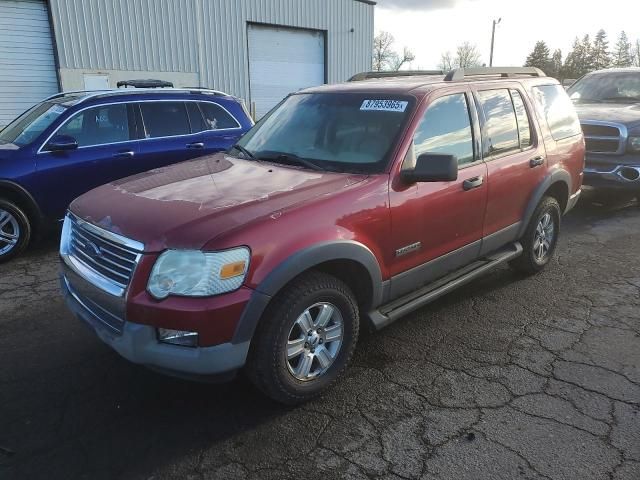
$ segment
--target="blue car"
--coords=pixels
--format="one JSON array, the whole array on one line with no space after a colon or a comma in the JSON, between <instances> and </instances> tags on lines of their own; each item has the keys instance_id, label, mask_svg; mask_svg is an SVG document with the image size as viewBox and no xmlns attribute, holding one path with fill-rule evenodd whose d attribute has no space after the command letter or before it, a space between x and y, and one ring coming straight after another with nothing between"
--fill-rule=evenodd
<instances>
[{"instance_id":1,"label":"blue car","mask_svg":"<svg viewBox=\"0 0 640 480\"><path fill-rule=\"evenodd\" d=\"M63 218L67 207L74 198L93 188L120 178L230 148L253 124L242 100L214 90L159 88L155 89L126 89L91 92L68 92L49 97L21 115L0 132L0 263L16 256L27 246L34 233L56 220Z\"/></svg>"}]
</instances>

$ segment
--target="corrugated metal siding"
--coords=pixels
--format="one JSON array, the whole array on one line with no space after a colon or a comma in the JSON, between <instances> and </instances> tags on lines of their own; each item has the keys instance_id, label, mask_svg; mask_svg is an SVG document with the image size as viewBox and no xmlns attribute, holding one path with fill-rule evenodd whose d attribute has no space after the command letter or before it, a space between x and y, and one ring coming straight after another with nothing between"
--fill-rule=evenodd
<instances>
[{"instance_id":1,"label":"corrugated metal siding","mask_svg":"<svg viewBox=\"0 0 640 480\"><path fill-rule=\"evenodd\" d=\"M58 88L54 59L50 27L46 7L43 1L26 1L0 0L0 127L7 124L17 116L45 97L57 92Z\"/></svg>"},{"instance_id":2,"label":"corrugated metal siding","mask_svg":"<svg viewBox=\"0 0 640 480\"><path fill-rule=\"evenodd\" d=\"M110 0L50 0L59 52L59 60L61 68L160 71L199 72L202 86L224 90L244 98L249 98L247 23L251 22L327 31L328 82L343 81L356 72L370 69L372 48L374 6L352 0Z\"/></svg>"}]
</instances>

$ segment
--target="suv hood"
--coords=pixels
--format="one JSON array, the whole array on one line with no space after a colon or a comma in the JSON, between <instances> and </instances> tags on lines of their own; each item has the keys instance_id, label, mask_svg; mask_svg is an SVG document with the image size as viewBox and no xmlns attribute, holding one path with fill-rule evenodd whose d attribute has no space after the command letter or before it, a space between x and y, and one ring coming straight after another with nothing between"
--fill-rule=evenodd
<instances>
[{"instance_id":1,"label":"suv hood","mask_svg":"<svg viewBox=\"0 0 640 480\"><path fill-rule=\"evenodd\" d=\"M623 124L630 127L640 124L640 103L587 103L583 104L573 104L580 120L584 120L609 121Z\"/></svg>"},{"instance_id":2,"label":"suv hood","mask_svg":"<svg viewBox=\"0 0 640 480\"><path fill-rule=\"evenodd\" d=\"M320 196L334 193L363 180L367 176L312 171L255 161L248 161L220 154L216 154L154 170L107 184L82 195L71 204L70 210L81 218L113 232L144 243L146 252L160 251L167 248L199 249L212 239L232 229Z\"/></svg>"}]
</instances>

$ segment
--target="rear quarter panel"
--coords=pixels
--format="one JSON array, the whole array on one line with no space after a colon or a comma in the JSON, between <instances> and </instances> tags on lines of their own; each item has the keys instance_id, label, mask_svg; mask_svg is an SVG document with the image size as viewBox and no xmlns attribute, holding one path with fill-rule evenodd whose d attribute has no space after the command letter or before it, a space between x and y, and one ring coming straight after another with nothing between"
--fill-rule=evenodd
<instances>
[{"instance_id":1,"label":"rear quarter panel","mask_svg":"<svg viewBox=\"0 0 640 480\"><path fill-rule=\"evenodd\" d=\"M543 109L536 97L535 87L545 85L558 84L558 82L547 78L535 81L527 82L526 90L534 109L536 113L537 120L547 152L547 157L548 173L551 174L556 170L564 170L568 172L571 178L570 195L576 193L582 186L584 164L585 162L585 147L584 138L582 134L577 135L559 140L555 140L552 135Z\"/></svg>"}]
</instances>

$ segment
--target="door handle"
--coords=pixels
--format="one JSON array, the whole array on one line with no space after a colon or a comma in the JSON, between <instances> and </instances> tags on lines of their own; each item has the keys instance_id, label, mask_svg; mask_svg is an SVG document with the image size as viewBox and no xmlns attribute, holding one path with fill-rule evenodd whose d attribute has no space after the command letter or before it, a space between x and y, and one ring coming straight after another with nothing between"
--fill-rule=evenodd
<instances>
[{"instance_id":1,"label":"door handle","mask_svg":"<svg viewBox=\"0 0 640 480\"><path fill-rule=\"evenodd\" d=\"M201 149L205 146L203 142L194 142L186 145L187 148L194 149Z\"/></svg>"},{"instance_id":2,"label":"door handle","mask_svg":"<svg viewBox=\"0 0 640 480\"><path fill-rule=\"evenodd\" d=\"M482 176L478 176L465 180L463 183L463 189L466 191L480 187L483 183L484 181L484 177Z\"/></svg>"},{"instance_id":3,"label":"door handle","mask_svg":"<svg viewBox=\"0 0 640 480\"><path fill-rule=\"evenodd\" d=\"M130 151L124 151L118 152L114 154L113 155L114 158L130 158L134 156L134 152L129 150Z\"/></svg>"},{"instance_id":4,"label":"door handle","mask_svg":"<svg viewBox=\"0 0 640 480\"><path fill-rule=\"evenodd\" d=\"M543 165L545 158L542 156L537 156L529 160L530 167L533 168L538 166Z\"/></svg>"}]
</instances>

